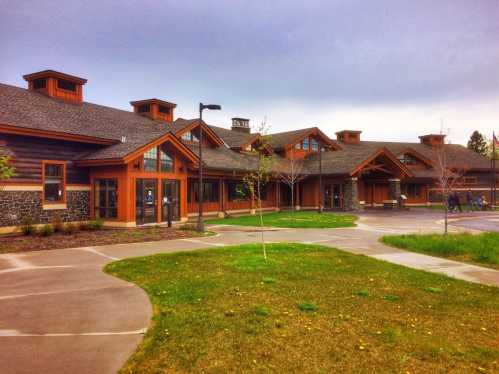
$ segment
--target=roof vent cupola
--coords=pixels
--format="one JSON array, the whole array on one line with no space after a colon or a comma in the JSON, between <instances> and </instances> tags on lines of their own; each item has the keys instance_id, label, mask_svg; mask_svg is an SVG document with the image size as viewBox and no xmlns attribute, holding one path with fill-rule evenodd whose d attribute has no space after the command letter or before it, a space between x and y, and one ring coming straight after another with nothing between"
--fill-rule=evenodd
<instances>
[{"instance_id":1,"label":"roof vent cupola","mask_svg":"<svg viewBox=\"0 0 499 374\"><path fill-rule=\"evenodd\" d=\"M337 140L346 144L359 144L360 142L360 135L362 131L352 130L341 130L343 131L336 132L337 138Z\"/></svg>"},{"instance_id":2,"label":"roof vent cupola","mask_svg":"<svg viewBox=\"0 0 499 374\"><path fill-rule=\"evenodd\" d=\"M146 116L154 120L158 121L162 121L173 122L174 114L174 110L177 105L173 103L157 99L153 98L155 99L151 99L129 102L134 108L134 112L138 114Z\"/></svg>"},{"instance_id":3,"label":"roof vent cupola","mask_svg":"<svg viewBox=\"0 0 499 374\"><path fill-rule=\"evenodd\" d=\"M231 130L241 132L249 134L251 133L251 130L249 124L249 119L234 117L236 118L232 118L232 125Z\"/></svg>"},{"instance_id":4,"label":"roof vent cupola","mask_svg":"<svg viewBox=\"0 0 499 374\"><path fill-rule=\"evenodd\" d=\"M74 103L83 103L83 85L88 81L82 78L59 72L52 70L45 70L38 72L22 76L28 83L28 89L30 90L39 92L51 97Z\"/></svg>"},{"instance_id":5,"label":"roof vent cupola","mask_svg":"<svg viewBox=\"0 0 499 374\"><path fill-rule=\"evenodd\" d=\"M440 146L444 145L445 139L445 135L441 134L429 134L427 135L419 136L419 137L421 144L424 144L430 146Z\"/></svg>"}]
</instances>

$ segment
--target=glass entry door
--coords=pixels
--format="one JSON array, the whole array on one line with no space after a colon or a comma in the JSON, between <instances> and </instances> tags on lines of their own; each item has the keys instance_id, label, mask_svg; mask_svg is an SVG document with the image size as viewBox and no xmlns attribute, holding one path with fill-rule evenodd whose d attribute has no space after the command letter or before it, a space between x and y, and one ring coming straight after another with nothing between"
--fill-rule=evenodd
<instances>
[{"instance_id":1,"label":"glass entry door","mask_svg":"<svg viewBox=\"0 0 499 374\"><path fill-rule=\"evenodd\" d=\"M157 222L157 181L154 179L136 179L136 221L138 225Z\"/></svg>"},{"instance_id":2,"label":"glass entry door","mask_svg":"<svg viewBox=\"0 0 499 374\"><path fill-rule=\"evenodd\" d=\"M342 209L342 188L341 184L327 184L324 188L324 207L330 209Z\"/></svg>"},{"instance_id":3,"label":"glass entry door","mask_svg":"<svg viewBox=\"0 0 499 374\"><path fill-rule=\"evenodd\" d=\"M176 221L180 220L180 208L179 203L180 199L179 192L179 180L162 180L162 221L165 222L168 220L168 215L167 202L171 203L172 215L172 220Z\"/></svg>"}]
</instances>

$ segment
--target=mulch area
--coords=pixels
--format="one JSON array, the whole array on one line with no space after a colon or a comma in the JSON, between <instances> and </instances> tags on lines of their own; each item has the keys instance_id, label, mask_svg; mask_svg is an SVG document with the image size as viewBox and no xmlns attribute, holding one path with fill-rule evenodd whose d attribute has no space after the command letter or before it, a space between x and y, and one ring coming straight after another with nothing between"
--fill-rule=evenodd
<instances>
[{"instance_id":1,"label":"mulch area","mask_svg":"<svg viewBox=\"0 0 499 374\"><path fill-rule=\"evenodd\" d=\"M46 237L37 234L26 236L19 234L6 235L0 236L0 253L19 252L58 249L128 243L178 239L183 238L194 237L204 235L191 230L161 227L145 227L147 228L115 229L104 229L92 231L78 231L72 234L60 233L55 233Z\"/></svg>"}]
</instances>

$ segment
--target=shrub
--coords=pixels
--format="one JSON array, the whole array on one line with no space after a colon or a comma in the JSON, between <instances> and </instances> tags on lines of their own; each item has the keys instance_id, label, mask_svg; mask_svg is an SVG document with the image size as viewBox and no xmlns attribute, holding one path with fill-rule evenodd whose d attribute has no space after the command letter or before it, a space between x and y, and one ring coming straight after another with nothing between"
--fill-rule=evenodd
<instances>
[{"instance_id":1,"label":"shrub","mask_svg":"<svg viewBox=\"0 0 499 374\"><path fill-rule=\"evenodd\" d=\"M316 304L311 302L304 302L300 304L299 303L298 307L301 311L308 312L312 312L317 310L318 309Z\"/></svg>"},{"instance_id":2,"label":"shrub","mask_svg":"<svg viewBox=\"0 0 499 374\"><path fill-rule=\"evenodd\" d=\"M62 218L57 214L56 213L53 217L52 221L52 225L54 232L62 232L64 229L64 224Z\"/></svg>"},{"instance_id":3,"label":"shrub","mask_svg":"<svg viewBox=\"0 0 499 374\"><path fill-rule=\"evenodd\" d=\"M33 224L33 220L31 217L27 217L25 218L24 218L22 223L20 227L21 232L25 235L31 235L35 233L36 229L34 225Z\"/></svg>"},{"instance_id":4,"label":"shrub","mask_svg":"<svg viewBox=\"0 0 499 374\"><path fill-rule=\"evenodd\" d=\"M400 300L400 296L399 298L398 296L389 294L390 295L386 295L382 298L389 301L394 301L392 302L398 301Z\"/></svg>"},{"instance_id":5,"label":"shrub","mask_svg":"<svg viewBox=\"0 0 499 374\"><path fill-rule=\"evenodd\" d=\"M91 230L99 230L103 228L104 222L102 218L97 218L94 220L90 221L88 225Z\"/></svg>"},{"instance_id":6,"label":"shrub","mask_svg":"<svg viewBox=\"0 0 499 374\"><path fill-rule=\"evenodd\" d=\"M53 234L54 230L53 226L49 224L45 224L39 228L39 233L40 235L45 237L49 236Z\"/></svg>"},{"instance_id":7,"label":"shrub","mask_svg":"<svg viewBox=\"0 0 499 374\"><path fill-rule=\"evenodd\" d=\"M77 226L74 224L70 222L69 222L64 225L64 233L68 235L74 234L77 230Z\"/></svg>"}]
</instances>

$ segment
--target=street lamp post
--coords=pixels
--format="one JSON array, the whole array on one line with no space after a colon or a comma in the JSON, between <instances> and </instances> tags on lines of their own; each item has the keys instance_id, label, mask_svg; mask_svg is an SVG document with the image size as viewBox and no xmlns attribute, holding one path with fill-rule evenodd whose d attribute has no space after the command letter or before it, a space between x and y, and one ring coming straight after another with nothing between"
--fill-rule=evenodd
<instances>
[{"instance_id":1,"label":"street lamp post","mask_svg":"<svg viewBox=\"0 0 499 374\"><path fill-rule=\"evenodd\" d=\"M202 148L203 136L202 117L202 113L204 109L213 110L221 110L221 106L213 104L207 105L200 103L199 106L199 126L198 153L199 163L198 194L198 212L197 231L204 232L203 207L203 165Z\"/></svg>"}]
</instances>

